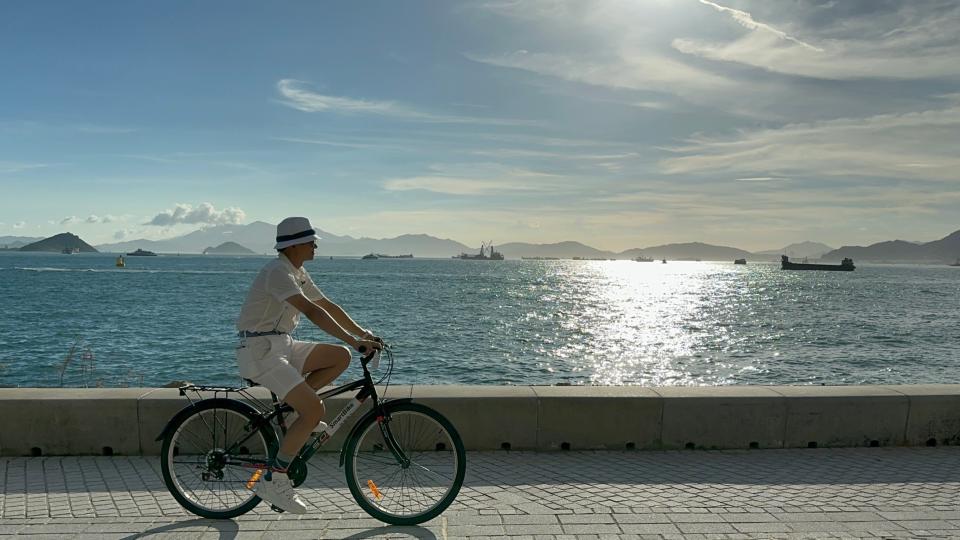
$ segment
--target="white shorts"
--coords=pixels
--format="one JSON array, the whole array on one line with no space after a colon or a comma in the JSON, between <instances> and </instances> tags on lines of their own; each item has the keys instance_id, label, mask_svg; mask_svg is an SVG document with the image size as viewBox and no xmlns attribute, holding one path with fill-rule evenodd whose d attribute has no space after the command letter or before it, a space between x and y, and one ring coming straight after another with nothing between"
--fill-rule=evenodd
<instances>
[{"instance_id":1,"label":"white shorts","mask_svg":"<svg viewBox=\"0 0 960 540\"><path fill-rule=\"evenodd\" d=\"M296 341L288 334L241 338L240 344L236 349L236 357L241 377L254 381L269 389L282 399L298 384L305 382L303 371L305 362L316 344L311 342Z\"/></svg>"}]
</instances>

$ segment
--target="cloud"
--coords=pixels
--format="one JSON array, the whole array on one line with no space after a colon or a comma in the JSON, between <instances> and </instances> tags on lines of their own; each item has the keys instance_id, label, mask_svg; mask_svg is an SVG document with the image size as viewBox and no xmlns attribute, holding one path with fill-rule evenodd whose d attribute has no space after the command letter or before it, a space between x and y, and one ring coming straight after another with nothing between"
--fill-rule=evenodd
<instances>
[{"instance_id":1,"label":"cloud","mask_svg":"<svg viewBox=\"0 0 960 540\"><path fill-rule=\"evenodd\" d=\"M85 219L85 223L110 223L115 222L117 218L111 215L98 216L94 214L92 214Z\"/></svg>"},{"instance_id":2,"label":"cloud","mask_svg":"<svg viewBox=\"0 0 960 540\"><path fill-rule=\"evenodd\" d=\"M12 227L15 229L21 229L25 227L27 222L23 221L19 221L19 222L14 223Z\"/></svg>"},{"instance_id":3,"label":"cloud","mask_svg":"<svg viewBox=\"0 0 960 540\"><path fill-rule=\"evenodd\" d=\"M779 73L826 79L844 80L870 78L911 79L954 77L960 74L960 32L960 5L955 2L902 2L891 11L882 6L856 13L846 13L842 6L820 6L803 3L801 11L780 10L794 19L803 33L814 37L820 46L811 45L769 25L755 21L750 13L725 7L706 0L699 0L703 4L730 15L749 32L731 41L713 42L695 38L678 38L673 41L673 47L681 52L714 60L739 63ZM813 23L804 25L804 20L814 19Z\"/></svg>"},{"instance_id":4,"label":"cloud","mask_svg":"<svg viewBox=\"0 0 960 540\"><path fill-rule=\"evenodd\" d=\"M693 98L696 93L732 87L733 82L725 78L686 64L657 53L652 50L639 47L635 49L624 47L617 56L603 58L557 54L545 52L535 53L523 50L501 55L466 55L470 60L501 67L519 69L572 81L618 89L666 91Z\"/></svg>"},{"instance_id":5,"label":"cloud","mask_svg":"<svg viewBox=\"0 0 960 540\"><path fill-rule=\"evenodd\" d=\"M876 177L953 182L960 182L960 156L957 152L955 141L960 140L960 103L947 108L900 114L888 114L859 119L844 118L812 123L789 124L780 128L740 132L732 137L704 137L694 138L673 149L677 156L661 160L661 170L670 174L700 173L715 176L724 173L731 173L741 178L791 176L824 177Z\"/></svg>"},{"instance_id":6,"label":"cloud","mask_svg":"<svg viewBox=\"0 0 960 540\"><path fill-rule=\"evenodd\" d=\"M755 21L750 13L735 9L723 6L707 0L699 0L701 4L707 5L712 7L718 11L729 14L733 19L743 26L749 29L767 32L781 39L790 41L812 51L823 52L823 49L814 46L788 35L784 32L769 25Z\"/></svg>"},{"instance_id":7,"label":"cloud","mask_svg":"<svg viewBox=\"0 0 960 540\"><path fill-rule=\"evenodd\" d=\"M131 236L137 232L135 229L122 229L114 232L113 238L117 240L122 240Z\"/></svg>"},{"instance_id":8,"label":"cloud","mask_svg":"<svg viewBox=\"0 0 960 540\"><path fill-rule=\"evenodd\" d=\"M48 167L47 164L0 161L0 174L14 174L30 170Z\"/></svg>"},{"instance_id":9,"label":"cloud","mask_svg":"<svg viewBox=\"0 0 960 540\"><path fill-rule=\"evenodd\" d=\"M690 104L707 107L707 117L719 113L781 122L830 118L840 114L853 116L914 109L932 89L928 86L894 86L905 80L939 79L938 91L942 91L944 79L960 77L960 3L950 0L871 2L768 2L738 0L734 9L724 0L698 2L542 0L518 2L485 2L482 9L500 16L513 35L524 35L523 50L468 51L464 56L478 62L611 90L607 95L590 88L567 90L555 81L543 81L559 89L552 93L570 92L637 104L668 103L682 113L684 104L662 99L666 93ZM845 85L823 85L822 80L887 79L868 89ZM818 79L799 81L765 72ZM528 78L534 86L542 82Z\"/></svg>"},{"instance_id":10,"label":"cloud","mask_svg":"<svg viewBox=\"0 0 960 540\"><path fill-rule=\"evenodd\" d=\"M277 82L277 88L282 97L281 103L287 106L304 112L317 113L335 113L347 115L371 115L416 121L438 123L452 123L506 125L533 125L532 121L433 114L391 101L372 101L326 95L320 94L307 89L302 81L291 79L283 79Z\"/></svg>"},{"instance_id":11,"label":"cloud","mask_svg":"<svg viewBox=\"0 0 960 540\"><path fill-rule=\"evenodd\" d=\"M62 225L72 224L80 222L80 219L75 216L67 216L60 221L59 224Z\"/></svg>"},{"instance_id":12,"label":"cloud","mask_svg":"<svg viewBox=\"0 0 960 540\"><path fill-rule=\"evenodd\" d=\"M407 191L420 190L443 194L468 196L477 195L491 195L509 193L555 191L562 186L562 177L555 175L524 169L504 167L500 165L446 165L433 167L434 174L388 179L384 184L384 188L389 191Z\"/></svg>"},{"instance_id":13,"label":"cloud","mask_svg":"<svg viewBox=\"0 0 960 540\"><path fill-rule=\"evenodd\" d=\"M228 208L221 210L216 210L212 204L205 202L195 208L188 204L176 204L174 210L167 210L158 214L144 225L167 226L182 224L207 224L216 225L241 223L245 218L245 212L238 208Z\"/></svg>"}]
</instances>

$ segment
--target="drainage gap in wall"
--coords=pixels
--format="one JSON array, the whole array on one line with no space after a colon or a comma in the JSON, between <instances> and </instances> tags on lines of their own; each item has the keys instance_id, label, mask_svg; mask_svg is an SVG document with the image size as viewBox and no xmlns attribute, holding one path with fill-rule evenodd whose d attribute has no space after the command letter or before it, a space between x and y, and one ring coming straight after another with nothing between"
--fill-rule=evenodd
<instances>
[{"instance_id":1,"label":"drainage gap in wall","mask_svg":"<svg viewBox=\"0 0 960 540\"><path fill-rule=\"evenodd\" d=\"M872 447L878 447L880 446L880 442L877 440L872 440L869 442L869 446Z\"/></svg>"},{"instance_id":2,"label":"drainage gap in wall","mask_svg":"<svg viewBox=\"0 0 960 540\"><path fill-rule=\"evenodd\" d=\"M503 442L500 446L502 450L507 450L507 451L511 450L511 443L507 442Z\"/></svg>"},{"instance_id":3,"label":"drainage gap in wall","mask_svg":"<svg viewBox=\"0 0 960 540\"><path fill-rule=\"evenodd\" d=\"M759 443L755 441L753 441L749 443L749 448L752 449L758 449L759 447Z\"/></svg>"},{"instance_id":4,"label":"drainage gap in wall","mask_svg":"<svg viewBox=\"0 0 960 540\"><path fill-rule=\"evenodd\" d=\"M926 446L930 447L934 447L937 446L937 442L935 438L931 438L926 441Z\"/></svg>"},{"instance_id":5,"label":"drainage gap in wall","mask_svg":"<svg viewBox=\"0 0 960 540\"><path fill-rule=\"evenodd\" d=\"M107 456L113 456L114 454L112 447L108 446L106 446L102 448L102 455Z\"/></svg>"},{"instance_id":6,"label":"drainage gap in wall","mask_svg":"<svg viewBox=\"0 0 960 540\"><path fill-rule=\"evenodd\" d=\"M635 450L636 448L636 444L633 442L627 442L625 446L626 448L626 450Z\"/></svg>"},{"instance_id":7,"label":"drainage gap in wall","mask_svg":"<svg viewBox=\"0 0 960 540\"><path fill-rule=\"evenodd\" d=\"M695 449L695 444L692 442L688 442L685 446L686 449L691 450Z\"/></svg>"},{"instance_id":8,"label":"drainage gap in wall","mask_svg":"<svg viewBox=\"0 0 960 540\"><path fill-rule=\"evenodd\" d=\"M30 450L30 456L33 457L38 457L42 456L42 452L41 448L37 447L32 447Z\"/></svg>"},{"instance_id":9,"label":"drainage gap in wall","mask_svg":"<svg viewBox=\"0 0 960 540\"><path fill-rule=\"evenodd\" d=\"M569 442L562 442L560 446L562 451L563 450L566 451L570 450L571 445L570 444Z\"/></svg>"},{"instance_id":10,"label":"drainage gap in wall","mask_svg":"<svg viewBox=\"0 0 960 540\"><path fill-rule=\"evenodd\" d=\"M807 447L810 448L816 448L818 447L818 443L815 441L809 441Z\"/></svg>"}]
</instances>

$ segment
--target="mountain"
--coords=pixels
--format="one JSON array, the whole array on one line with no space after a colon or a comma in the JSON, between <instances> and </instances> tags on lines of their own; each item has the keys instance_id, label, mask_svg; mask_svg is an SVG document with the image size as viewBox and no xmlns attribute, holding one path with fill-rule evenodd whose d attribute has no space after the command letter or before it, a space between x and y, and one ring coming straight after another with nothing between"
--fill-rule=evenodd
<instances>
[{"instance_id":1,"label":"mountain","mask_svg":"<svg viewBox=\"0 0 960 540\"><path fill-rule=\"evenodd\" d=\"M255 252L235 242L229 241L221 244L215 247L209 247L203 250L203 254L225 254L232 255L251 254L255 254Z\"/></svg>"},{"instance_id":2,"label":"mountain","mask_svg":"<svg viewBox=\"0 0 960 540\"><path fill-rule=\"evenodd\" d=\"M75 249L81 252L88 252L95 253L99 251L88 244L77 236L68 232L58 234L53 236L21 247L19 251L38 252L61 252L66 249L72 250Z\"/></svg>"},{"instance_id":3,"label":"mountain","mask_svg":"<svg viewBox=\"0 0 960 540\"><path fill-rule=\"evenodd\" d=\"M160 253L202 253L211 246L218 246L227 241L235 243L261 254L274 254L276 225L258 221L245 225L223 225L205 228L179 237L156 241L141 239L97 246L101 251L122 253L141 248ZM409 234L387 239L359 238L337 235L318 229L317 256L361 256L368 253L381 253L391 255L412 254L416 257L450 257L470 248L458 242L446 239L440 239L423 234L415 235Z\"/></svg>"},{"instance_id":4,"label":"mountain","mask_svg":"<svg viewBox=\"0 0 960 540\"><path fill-rule=\"evenodd\" d=\"M608 251L600 250L575 241L562 242L549 244L509 243L494 247L497 251L502 253L505 258L541 257L571 258L575 257L588 258L616 258L618 254ZM470 253L479 252L479 248L469 249L463 251Z\"/></svg>"},{"instance_id":5,"label":"mountain","mask_svg":"<svg viewBox=\"0 0 960 540\"><path fill-rule=\"evenodd\" d=\"M849 257L856 261L908 262L921 263L938 262L936 263L954 262L960 255L960 229L939 240L919 244L901 240L886 241L873 244L865 247L859 246L844 246L825 254L820 258L828 260L839 260L845 257Z\"/></svg>"},{"instance_id":6,"label":"mountain","mask_svg":"<svg viewBox=\"0 0 960 540\"><path fill-rule=\"evenodd\" d=\"M754 253L757 255L764 255L775 256L779 261L779 256L785 254L793 258L802 258L806 257L813 258L819 258L824 254L834 250L835 248L829 246L818 242L804 241L806 242L794 243L779 249L761 251Z\"/></svg>"},{"instance_id":7,"label":"mountain","mask_svg":"<svg viewBox=\"0 0 960 540\"><path fill-rule=\"evenodd\" d=\"M201 253L210 246L217 246L227 241L231 241L246 247L257 253L273 254L276 234L276 225L258 221L245 225L221 225L204 228L179 237L155 241L142 239L99 245L100 251L113 252L127 252L139 247L161 253ZM325 231L316 230L324 243L336 243L353 241L351 237L334 235Z\"/></svg>"},{"instance_id":8,"label":"mountain","mask_svg":"<svg viewBox=\"0 0 960 540\"><path fill-rule=\"evenodd\" d=\"M0 249L14 249L42 240L42 237L33 237L11 236L0 236Z\"/></svg>"},{"instance_id":9,"label":"mountain","mask_svg":"<svg viewBox=\"0 0 960 540\"><path fill-rule=\"evenodd\" d=\"M642 248L636 248L622 252L620 256L624 258L634 258L640 255L657 259L678 260L695 260L732 261L738 258L749 258L752 254L741 249L723 246L718 246L697 242L690 243L678 243Z\"/></svg>"}]
</instances>

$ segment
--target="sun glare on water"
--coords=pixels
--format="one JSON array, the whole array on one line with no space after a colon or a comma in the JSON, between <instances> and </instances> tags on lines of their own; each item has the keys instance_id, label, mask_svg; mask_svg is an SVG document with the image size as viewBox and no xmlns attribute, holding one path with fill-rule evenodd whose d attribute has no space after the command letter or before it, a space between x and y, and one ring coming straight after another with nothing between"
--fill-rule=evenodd
<instances>
[{"instance_id":1,"label":"sun glare on water","mask_svg":"<svg viewBox=\"0 0 960 540\"><path fill-rule=\"evenodd\" d=\"M553 351L554 358L575 373L579 372L593 384L610 385L633 384L655 385L684 385L729 383L724 372L733 371L734 365L720 361L708 351L715 348L721 355L735 345L736 338L728 333L732 322L724 319L724 312L737 307L722 305L737 296L735 280L723 279L723 274L735 274L737 270L726 265L694 262L640 263L629 261L595 261L568 268L565 287L568 296L578 308L578 312L565 313L561 324L564 331L570 338Z\"/></svg>"}]
</instances>

